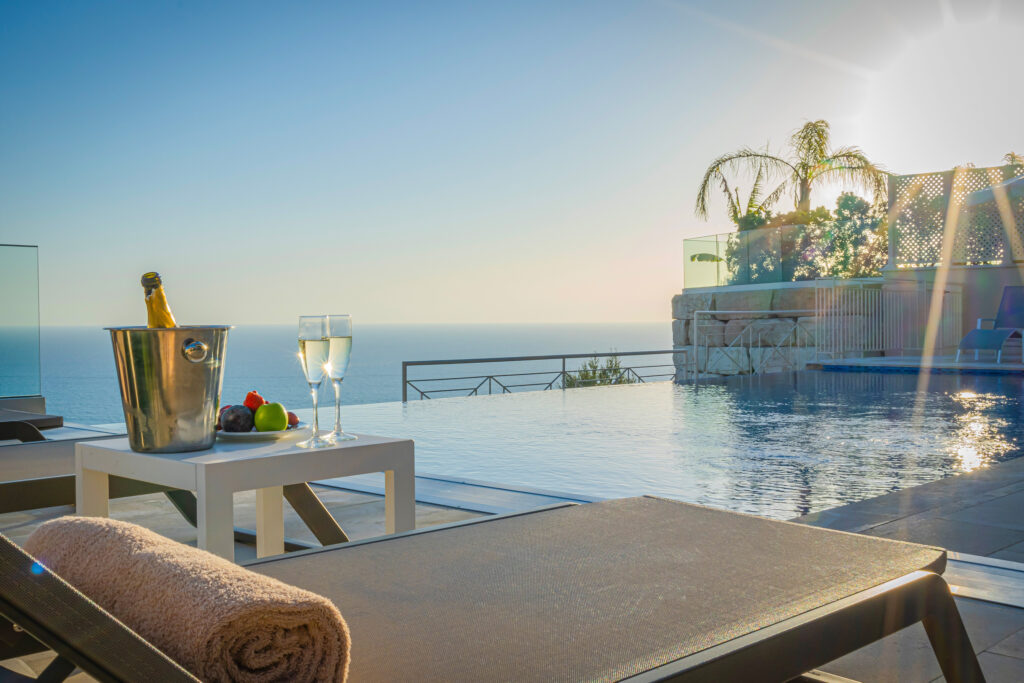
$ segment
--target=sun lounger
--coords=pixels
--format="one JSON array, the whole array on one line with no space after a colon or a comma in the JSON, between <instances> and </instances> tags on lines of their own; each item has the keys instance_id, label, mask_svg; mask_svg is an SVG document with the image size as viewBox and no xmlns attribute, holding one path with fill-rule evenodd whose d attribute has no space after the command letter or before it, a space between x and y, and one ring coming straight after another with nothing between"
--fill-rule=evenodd
<instances>
[{"instance_id":1,"label":"sun lounger","mask_svg":"<svg viewBox=\"0 0 1024 683\"><path fill-rule=\"evenodd\" d=\"M248 563L249 569L326 596L337 604L352 631L351 680L584 680L787 681L912 624L922 621L947 681L982 681L983 677L949 589L940 576L947 558L941 549L775 521L656 498L632 498L481 519ZM1 569L0 612L78 665L110 666L103 658L127 659L134 648L155 655L123 633L116 652L101 640L73 640L63 610L85 619L99 610L65 592L40 596L26 556ZM3 558L21 551L6 547Z\"/></svg>"},{"instance_id":2,"label":"sun lounger","mask_svg":"<svg viewBox=\"0 0 1024 683\"><path fill-rule=\"evenodd\" d=\"M34 413L26 411L0 407L0 425L11 422L17 422L28 423L41 430L46 429L57 428L63 426L63 417L61 416L39 413Z\"/></svg>"},{"instance_id":3,"label":"sun lounger","mask_svg":"<svg viewBox=\"0 0 1024 683\"><path fill-rule=\"evenodd\" d=\"M1020 337L1024 336L1024 286L1009 286L1004 288L996 318L978 318L976 329L969 331L959 345L956 356L957 363L963 351L974 350L974 360L978 360L980 351L984 350L996 352L997 363L1001 363L1002 349L1006 341L1013 336ZM982 328L985 322L991 322L994 326L990 329Z\"/></svg>"}]
</instances>

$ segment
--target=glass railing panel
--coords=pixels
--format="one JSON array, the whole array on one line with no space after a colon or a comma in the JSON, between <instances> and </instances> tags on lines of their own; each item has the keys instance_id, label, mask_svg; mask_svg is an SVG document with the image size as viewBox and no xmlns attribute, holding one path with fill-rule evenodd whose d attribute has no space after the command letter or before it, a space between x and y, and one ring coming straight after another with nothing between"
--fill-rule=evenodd
<instances>
[{"instance_id":1,"label":"glass railing panel","mask_svg":"<svg viewBox=\"0 0 1024 683\"><path fill-rule=\"evenodd\" d=\"M683 244L684 258L684 288L710 287L722 285L722 258L719 252L718 235L704 238L686 239Z\"/></svg>"},{"instance_id":2,"label":"glass railing panel","mask_svg":"<svg viewBox=\"0 0 1024 683\"><path fill-rule=\"evenodd\" d=\"M39 395L41 391L39 328L38 259L36 246L0 245L0 398Z\"/></svg>"},{"instance_id":3,"label":"glass railing panel","mask_svg":"<svg viewBox=\"0 0 1024 683\"><path fill-rule=\"evenodd\" d=\"M713 235L684 240L684 288L790 282L826 277L877 277L888 259L884 233L879 234L879 219L870 219L820 222L810 225L793 225Z\"/></svg>"},{"instance_id":4,"label":"glass railing panel","mask_svg":"<svg viewBox=\"0 0 1024 683\"><path fill-rule=\"evenodd\" d=\"M782 281L781 274L780 251L780 237L779 230L752 230L740 233L746 244L748 279L748 284L778 283Z\"/></svg>"}]
</instances>

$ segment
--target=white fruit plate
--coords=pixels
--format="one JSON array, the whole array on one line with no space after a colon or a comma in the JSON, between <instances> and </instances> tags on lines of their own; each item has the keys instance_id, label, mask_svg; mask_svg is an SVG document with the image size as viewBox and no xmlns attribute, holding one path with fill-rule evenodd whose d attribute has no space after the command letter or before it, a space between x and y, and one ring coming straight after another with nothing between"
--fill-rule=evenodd
<instances>
[{"instance_id":1,"label":"white fruit plate","mask_svg":"<svg viewBox=\"0 0 1024 683\"><path fill-rule=\"evenodd\" d=\"M308 435L309 431L309 427L306 423L300 422L293 428L282 430L274 431L226 432L222 430L217 431L216 437L220 440L233 442L271 441L285 439L301 435Z\"/></svg>"}]
</instances>

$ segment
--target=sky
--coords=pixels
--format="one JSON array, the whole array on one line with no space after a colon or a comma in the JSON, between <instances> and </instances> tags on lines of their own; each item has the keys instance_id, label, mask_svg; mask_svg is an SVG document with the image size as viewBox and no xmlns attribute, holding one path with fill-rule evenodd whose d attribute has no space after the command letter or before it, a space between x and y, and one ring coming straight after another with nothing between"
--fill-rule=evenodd
<instances>
[{"instance_id":1,"label":"sky","mask_svg":"<svg viewBox=\"0 0 1024 683\"><path fill-rule=\"evenodd\" d=\"M720 202L706 222L693 214L697 186L710 159L746 145L782 151L786 138L806 120L828 119L836 145L858 144L870 158L897 174L946 169L958 164L996 165L1008 150L1024 152L1024 94L1015 86L1024 2L973 0L578 1L456 2L8 2L0 3L0 243L39 244L41 322L46 325L145 324L140 273L159 270L179 323L291 323L301 314L349 312L358 323L640 322L670 319L670 299L682 286L682 239L732 229ZM831 204L842 187L815 193L814 204Z\"/></svg>"}]
</instances>

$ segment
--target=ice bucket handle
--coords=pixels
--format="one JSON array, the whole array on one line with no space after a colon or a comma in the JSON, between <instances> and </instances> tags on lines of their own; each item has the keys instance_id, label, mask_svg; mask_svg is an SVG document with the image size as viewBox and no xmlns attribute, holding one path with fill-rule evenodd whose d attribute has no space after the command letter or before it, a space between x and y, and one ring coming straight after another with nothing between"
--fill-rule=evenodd
<instances>
[{"instance_id":1,"label":"ice bucket handle","mask_svg":"<svg viewBox=\"0 0 1024 683\"><path fill-rule=\"evenodd\" d=\"M208 357L209 349L208 345L204 342L191 338L187 338L183 343L181 351L185 359L193 363L199 363L203 361Z\"/></svg>"}]
</instances>

